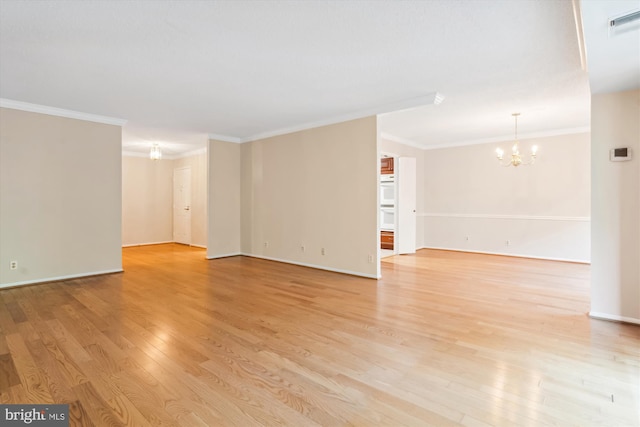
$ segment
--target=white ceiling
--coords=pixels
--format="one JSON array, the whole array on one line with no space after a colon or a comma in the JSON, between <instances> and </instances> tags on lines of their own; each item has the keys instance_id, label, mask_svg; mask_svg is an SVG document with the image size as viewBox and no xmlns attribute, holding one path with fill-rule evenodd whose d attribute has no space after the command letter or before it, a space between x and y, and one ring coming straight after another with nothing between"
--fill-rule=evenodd
<instances>
[{"instance_id":1,"label":"white ceiling","mask_svg":"<svg viewBox=\"0 0 640 427\"><path fill-rule=\"evenodd\" d=\"M157 140L173 155L203 147L208 136L238 142L345 119L427 105L379 117L381 131L393 138L427 148L510 138L513 131L512 112L520 112L519 128L522 135L560 133L589 127L589 84L607 91L610 86L593 80L611 78L595 66L590 76L582 69L572 1L500 0L364 1L50 1L42 2L0 0L0 98L125 119L124 151L145 152ZM598 44L596 31L614 7L625 11L638 7L638 1L584 0L586 43ZM441 105L432 105L436 91L446 97Z\"/></svg>"},{"instance_id":2,"label":"white ceiling","mask_svg":"<svg viewBox=\"0 0 640 427\"><path fill-rule=\"evenodd\" d=\"M640 10L640 0L600 0L596 1L588 0L583 2L583 21L587 51L591 92L595 94L622 91L640 88L640 38L639 23L630 26L634 31L624 32L609 38L608 20L630 12Z\"/></svg>"}]
</instances>

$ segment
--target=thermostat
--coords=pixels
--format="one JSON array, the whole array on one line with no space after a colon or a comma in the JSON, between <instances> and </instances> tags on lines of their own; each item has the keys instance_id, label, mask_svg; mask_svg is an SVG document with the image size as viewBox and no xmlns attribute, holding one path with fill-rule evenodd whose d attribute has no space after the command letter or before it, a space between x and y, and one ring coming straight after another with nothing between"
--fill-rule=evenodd
<instances>
[{"instance_id":1,"label":"thermostat","mask_svg":"<svg viewBox=\"0 0 640 427\"><path fill-rule=\"evenodd\" d=\"M610 150L610 161L627 161L631 160L631 149L626 147L624 148L615 148Z\"/></svg>"}]
</instances>

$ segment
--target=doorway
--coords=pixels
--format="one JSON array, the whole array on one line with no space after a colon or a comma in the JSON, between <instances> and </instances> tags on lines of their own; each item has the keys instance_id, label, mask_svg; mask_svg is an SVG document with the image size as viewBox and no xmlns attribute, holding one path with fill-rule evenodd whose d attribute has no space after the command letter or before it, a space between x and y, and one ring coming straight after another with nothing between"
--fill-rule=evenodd
<instances>
[{"instance_id":1,"label":"doorway","mask_svg":"<svg viewBox=\"0 0 640 427\"><path fill-rule=\"evenodd\" d=\"M173 241L180 244L191 245L191 167L183 167L174 169L173 178Z\"/></svg>"},{"instance_id":2,"label":"doorway","mask_svg":"<svg viewBox=\"0 0 640 427\"><path fill-rule=\"evenodd\" d=\"M400 157L384 153L380 160L379 213L379 233L380 237L379 258L383 258L394 255L415 253L416 245L416 159L411 157Z\"/></svg>"}]
</instances>

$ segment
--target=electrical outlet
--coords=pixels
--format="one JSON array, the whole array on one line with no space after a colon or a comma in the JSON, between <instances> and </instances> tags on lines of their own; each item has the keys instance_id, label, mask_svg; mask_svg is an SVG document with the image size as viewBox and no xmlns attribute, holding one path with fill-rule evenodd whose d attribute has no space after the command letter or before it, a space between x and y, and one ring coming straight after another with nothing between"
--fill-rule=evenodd
<instances>
[{"instance_id":1,"label":"electrical outlet","mask_svg":"<svg viewBox=\"0 0 640 427\"><path fill-rule=\"evenodd\" d=\"M264 243L264 247L267 248L268 248L269 244L268 241L265 241Z\"/></svg>"},{"instance_id":2,"label":"electrical outlet","mask_svg":"<svg viewBox=\"0 0 640 427\"><path fill-rule=\"evenodd\" d=\"M18 267L18 261L11 261L10 264L10 270L16 270Z\"/></svg>"},{"instance_id":3,"label":"electrical outlet","mask_svg":"<svg viewBox=\"0 0 640 427\"><path fill-rule=\"evenodd\" d=\"M373 255L369 254L371 255L368 255L368 261L369 263L373 263L374 259Z\"/></svg>"},{"instance_id":4,"label":"electrical outlet","mask_svg":"<svg viewBox=\"0 0 640 427\"><path fill-rule=\"evenodd\" d=\"M306 251L306 247L303 245L301 245L300 248L301 252L305 253L304 252Z\"/></svg>"},{"instance_id":5,"label":"electrical outlet","mask_svg":"<svg viewBox=\"0 0 640 427\"><path fill-rule=\"evenodd\" d=\"M321 248L321 255L325 255L325 248Z\"/></svg>"}]
</instances>

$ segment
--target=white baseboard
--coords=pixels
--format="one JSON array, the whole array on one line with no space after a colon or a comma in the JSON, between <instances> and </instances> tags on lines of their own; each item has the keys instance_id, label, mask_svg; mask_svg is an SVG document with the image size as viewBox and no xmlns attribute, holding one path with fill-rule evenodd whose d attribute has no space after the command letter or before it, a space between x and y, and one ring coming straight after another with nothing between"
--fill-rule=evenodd
<instances>
[{"instance_id":1,"label":"white baseboard","mask_svg":"<svg viewBox=\"0 0 640 427\"><path fill-rule=\"evenodd\" d=\"M545 260L586 264L590 264L590 261L575 259L558 258L550 257L543 257L531 255L524 255L508 253L498 252L494 252L475 250L470 250L457 248L439 247L434 247L426 246L419 249L426 249L443 250L461 252L470 253L474 253L492 255L507 256L511 257L524 258Z\"/></svg>"},{"instance_id":2,"label":"white baseboard","mask_svg":"<svg viewBox=\"0 0 640 427\"><path fill-rule=\"evenodd\" d=\"M175 243L172 241L162 241L158 242L151 242L143 243L127 244L123 244L122 246L123 248L128 247L146 246L151 245L157 245L164 244Z\"/></svg>"},{"instance_id":3,"label":"white baseboard","mask_svg":"<svg viewBox=\"0 0 640 427\"><path fill-rule=\"evenodd\" d=\"M210 260L215 259L231 257L244 255L242 253L238 252L234 253L221 254L210 256L206 256L206 259Z\"/></svg>"},{"instance_id":4,"label":"white baseboard","mask_svg":"<svg viewBox=\"0 0 640 427\"><path fill-rule=\"evenodd\" d=\"M370 275L348 270L338 269L328 267L324 266L294 261L260 255L245 253L239 255L241 255L256 258L279 262L296 265L317 269L339 273L351 275L361 277L373 279L377 279L379 278L377 274L370 274Z\"/></svg>"},{"instance_id":5,"label":"white baseboard","mask_svg":"<svg viewBox=\"0 0 640 427\"><path fill-rule=\"evenodd\" d=\"M123 248L132 247L144 246L157 245L166 244L177 243L174 241L162 241L158 242L138 243L132 244L128 244L122 245ZM207 247L204 245L193 244L189 244L188 246L206 249Z\"/></svg>"},{"instance_id":6,"label":"white baseboard","mask_svg":"<svg viewBox=\"0 0 640 427\"><path fill-rule=\"evenodd\" d=\"M623 316L609 314L590 311L588 315L592 318L603 320L619 322L635 324L640 325L640 319Z\"/></svg>"},{"instance_id":7,"label":"white baseboard","mask_svg":"<svg viewBox=\"0 0 640 427\"><path fill-rule=\"evenodd\" d=\"M71 275L52 277L31 280L1 284L0 285L0 289L3 288L17 287L21 286L51 282L80 278L87 277L96 276L115 273L119 273L123 272L123 269L115 269L111 270L108 270L84 273Z\"/></svg>"}]
</instances>

